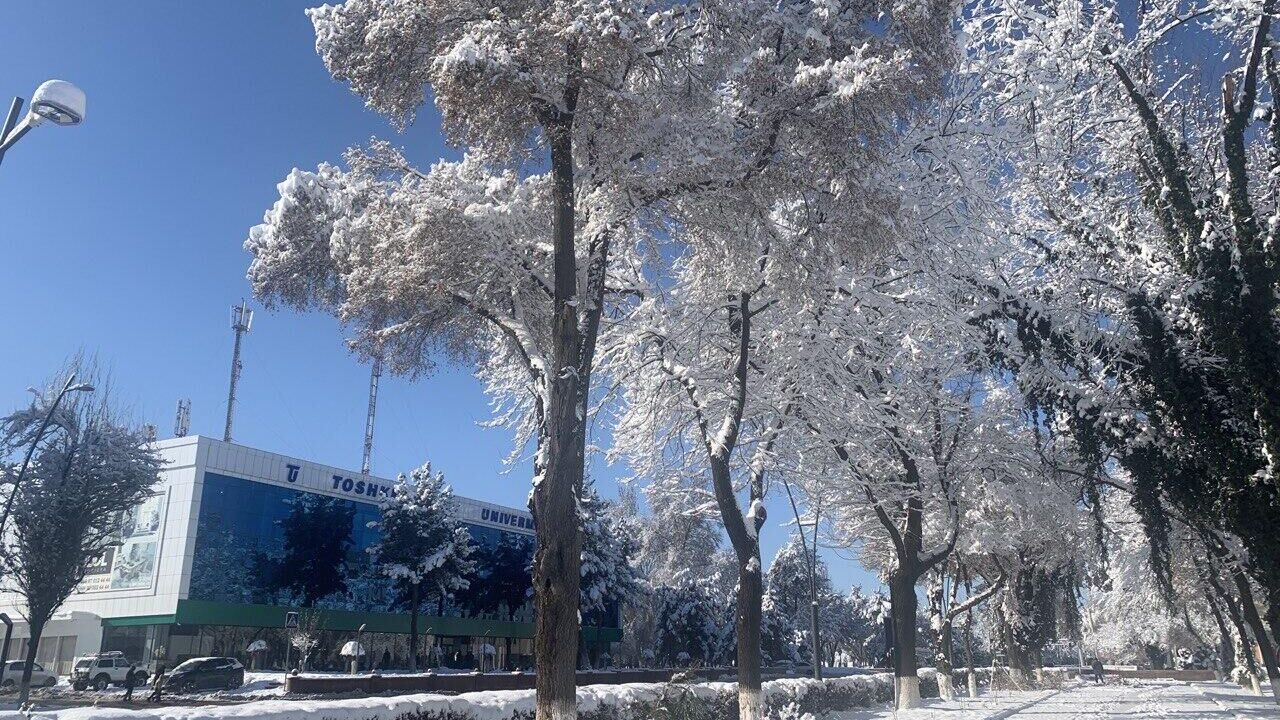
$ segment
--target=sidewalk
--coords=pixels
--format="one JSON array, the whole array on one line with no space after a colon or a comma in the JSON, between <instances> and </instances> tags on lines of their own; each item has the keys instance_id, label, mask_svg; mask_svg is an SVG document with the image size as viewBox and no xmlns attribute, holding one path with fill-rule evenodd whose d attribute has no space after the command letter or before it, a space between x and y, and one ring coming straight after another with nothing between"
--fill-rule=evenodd
<instances>
[{"instance_id":1,"label":"sidewalk","mask_svg":"<svg viewBox=\"0 0 1280 720\"><path fill-rule=\"evenodd\" d=\"M922 708L896 713L888 709L844 712L830 716L827 720L1081 720L1086 719L1175 717L1179 720L1249 720L1280 717L1280 707L1275 704L1269 692L1261 697L1235 685L1213 682L1190 682L1147 680L1125 680L1100 686L1083 683L1069 686L1057 691L1019 692L1015 691L982 695L976 699L962 698L951 701L928 700Z\"/></svg>"}]
</instances>

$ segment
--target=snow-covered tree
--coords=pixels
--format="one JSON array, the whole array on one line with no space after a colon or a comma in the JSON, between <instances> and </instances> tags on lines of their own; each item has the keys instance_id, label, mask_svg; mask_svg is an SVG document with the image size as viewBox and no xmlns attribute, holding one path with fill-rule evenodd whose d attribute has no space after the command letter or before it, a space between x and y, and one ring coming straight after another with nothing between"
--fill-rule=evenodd
<instances>
[{"instance_id":1,"label":"snow-covered tree","mask_svg":"<svg viewBox=\"0 0 1280 720\"><path fill-rule=\"evenodd\" d=\"M119 545L120 518L149 497L158 480L162 462L147 441L144 429L129 425L113 403L107 378L78 360L65 370L97 389L92 396L74 392L60 402L56 415L34 450L21 486L15 487L7 536L2 556L6 585L22 599L30 633L20 687L20 705L27 702L37 650L45 626L81 582L89 566L112 545ZM37 393L30 406L0 420L7 440L35 441L64 385L60 379ZM20 464L5 462L4 476L15 477Z\"/></svg>"},{"instance_id":2,"label":"snow-covered tree","mask_svg":"<svg viewBox=\"0 0 1280 720\"><path fill-rule=\"evenodd\" d=\"M639 591L640 580L633 560L638 551L638 530L631 521L617 513L616 505L600 498L593 485L588 485L580 506L583 526L583 542L581 596L581 610L584 615L599 617L611 604L624 605L631 601Z\"/></svg>"},{"instance_id":3,"label":"snow-covered tree","mask_svg":"<svg viewBox=\"0 0 1280 720\"><path fill-rule=\"evenodd\" d=\"M470 559L473 549L469 533L458 520L452 489L446 484L442 471L432 474L430 462L412 471L410 477L400 476L380 502L380 519L368 525L380 531L378 540L366 549L381 573L401 584L407 591L406 609L411 613L410 632L410 670L417 671L416 649L418 645L418 617L423 599L431 596L448 600L456 591L468 588L468 577L476 564Z\"/></svg>"},{"instance_id":4,"label":"snow-covered tree","mask_svg":"<svg viewBox=\"0 0 1280 720\"><path fill-rule=\"evenodd\" d=\"M376 346L401 371L421 370L430 350L442 347L483 357L483 373L536 450L533 502L539 536L536 564L538 718L572 718L580 544L573 512L583 483L588 399L601 320L609 303L628 297L630 260L644 222L709 222L817 194L858 204L883 195L866 173L902 114L931 91L952 53L950 2L799 4L706 0L664 5L619 0L560 0L542 3L351 0L311 11L320 54L332 74L401 126L410 123L430 91L447 137L468 149L467 159L420 172L384 144L349 156L349 171L323 165L317 173L295 171L280 187L282 198L248 240L255 291L268 300L325 308L364 331L365 347ZM757 680L750 662L740 668L744 720L759 717Z\"/></svg>"},{"instance_id":5,"label":"snow-covered tree","mask_svg":"<svg viewBox=\"0 0 1280 720\"><path fill-rule=\"evenodd\" d=\"M1141 3L1137 8L1116 2L994 0L977 4L965 27L970 38L967 70L986 78L987 109L1003 130L1008 205L1023 248L983 290L989 300L993 344L1028 396L1077 440L1097 476L1112 456L1131 478L1131 500L1147 527L1153 569L1168 594L1171 587L1171 511L1211 533L1236 536L1248 552L1244 570L1267 594L1269 633L1260 620L1252 625L1272 678L1278 671L1275 647L1280 619L1280 542L1272 529L1280 485L1276 480L1280 441L1280 329L1277 325L1276 186L1280 116L1272 110L1280 80L1273 52L1273 0ZM1203 58L1223 57L1222 84L1205 85Z\"/></svg>"},{"instance_id":6,"label":"snow-covered tree","mask_svg":"<svg viewBox=\"0 0 1280 720\"><path fill-rule=\"evenodd\" d=\"M531 565L533 557L533 540L525 535L513 533L503 533L496 543L478 543L474 556L475 566L468 580L468 587L458 595L462 605L473 616L493 615L511 621L516 619L525 607L531 592Z\"/></svg>"},{"instance_id":7,"label":"snow-covered tree","mask_svg":"<svg viewBox=\"0 0 1280 720\"><path fill-rule=\"evenodd\" d=\"M821 496L834 524L834 542L861 545L864 564L881 569L888 579L893 607L896 671L902 708L919 704L915 654L916 582L948 556L955 544L959 521L959 495L962 483L971 473L968 464L984 458L971 441L976 426L974 397L981 385L970 362L960 315L930 298L928 289L891 270L883 278L887 286L898 285L893 293L861 293L826 308L822 319L826 331L815 335L814 354L831 364L813 363L811 376L800 383L808 390L798 403L813 457L807 494Z\"/></svg>"},{"instance_id":8,"label":"snow-covered tree","mask_svg":"<svg viewBox=\"0 0 1280 720\"><path fill-rule=\"evenodd\" d=\"M812 603L817 602L819 608L825 608L834 595L825 563L818 557L816 570L817 586L815 596L810 570L811 550L794 534L791 539L781 547L770 563L767 575L765 607L785 619L779 626L788 628L792 634L790 641L799 640L804 649L794 648L787 655L788 660L792 655L814 663L814 644L811 625ZM824 637L825 631L820 613L819 622L819 635Z\"/></svg>"},{"instance_id":9,"label":"snow-covered tree","mask_svg":"<svg viewBox=\"0 0 1280 720\"><path fill-rule=\"evenodd\" d=\"M1118 663L1146 661L1144 649L1155 646L1167 653L1189 644L1210 649L1219 644L1211 640L1218 633L1208 608L1208 595L1188 547L1178 547L1173 570L1175 601L1169 604L1150 569L1150 547L1137 514L1122 494L1115 493L1106 499L1104 516L1110 545L1107 583L1088 592L1083 607L1087 648ZM1234 650L1222 657L1224 671L1229 671L1235 662ZM1191 540L1183 528L1177 528L1175 536L1179 545Z\"/></svg>"},{"instance_id":10,"label":"snow-covered tree","mask_svg":"<svg viewBox=\"0 0 1280 720\"><path fill-rule=\"evenodd\" d=\"M835 594L823 603L821 611L821 648L828 665L870 665L875 655L868 652L876 637L882 634L882 628L873 621L873 616L869 608L873 599L866 596L855 586L846 595Z\"/></svg>"},{"instance_id":11,"label":"snow-covered tree","mask_svg":"<svg viewBox=\"0 0 1280 720\"><path fill-rule=\"evenodd\" d=\"M734 596L724 593L715 577L689 577L674 584L657 588L655 592L658 623L655 656L661 665L682 667L727 665L732 661L734 653Z\"/></svg>"},{"instance_id":12,"label":"snow-covered tree","mask_svg":"<svg viewBox=\"0 0 1280 720\"><path fill-rule=\"evenodd\" d=\"M669 584L700 567L721 549L721 539L716 529L710 510L706 507L706 498L699 485L677 474L652 479L642 488L649 513L640 519L642 539L639 564L649 581L656 584Z\"/></svg>"}]
</instances>

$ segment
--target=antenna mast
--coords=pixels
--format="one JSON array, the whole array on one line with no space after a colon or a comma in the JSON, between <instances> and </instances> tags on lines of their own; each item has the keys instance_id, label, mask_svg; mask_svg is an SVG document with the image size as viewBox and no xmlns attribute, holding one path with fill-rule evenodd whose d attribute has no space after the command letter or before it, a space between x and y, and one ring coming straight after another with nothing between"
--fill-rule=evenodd
<instances>
[{"instance_id":1,"label":"antenna mast","mask_svg":"<svg viewBox=\"0 0 1280 720\"><path fill-rule=\"evenodd\" d=\"M377 396L379 381L382 371L382 358L379 354L374 356L370 379L367 415L363 448L362 475L369 476L371 469L371 458L373 446Z\"/></svg>"},{"instance_id":2,"label":"antenna mast","mask_svg":"<svg viewBox=\"0 0 1280 720\"><path fill-rule=\"evenodd\" d=\"M174 431L174 437L184 437L189 433L191 404L190 399L178 399L177 404Z\"/></svg>"},{"instance_id":3,"label":"antenna mast","mask_svg":"<svg viewBox=\"0 0 1280 720\"><path fill-rule=\"evenodd\" d=\"M247 301L242 300L241 306L231 306L231 326L235 333L235 339L233 353L224 437L224 442L232 442L232 430L237 387L242 368L241 355L242 338L245 333L249 332L253 316L253 311L247 307Z\"/></svg>"}]
</instances>

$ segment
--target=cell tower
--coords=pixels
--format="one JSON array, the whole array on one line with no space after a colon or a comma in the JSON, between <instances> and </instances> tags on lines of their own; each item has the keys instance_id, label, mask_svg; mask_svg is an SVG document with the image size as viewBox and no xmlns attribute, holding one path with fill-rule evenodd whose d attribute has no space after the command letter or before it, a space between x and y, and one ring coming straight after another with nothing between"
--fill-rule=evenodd
<instances>
[{"instance_id":1,"label":"cell tower","mask_svg":"<svg viewBox=\"0 0 1280 720\"><path fill-rule=\"evenodd\" d=\"M380 354L375 356L372 365L370 382L366 424L363 447L362 474L368 476L371 471L371 458L373 446L377 396L379 381L382 371L382 359Z\"/></svg>"},{"instance_id":2,"label":"cell tower","mask_svg":"<svg viewBox=\"0 0 1280 720\"><path fill-rule=\"evenodd\" d=\"M231 326L235 333L235 339L233 353L224 437L224 442L231 442L237 386L242 368L241 358L241 348L243 335L250 331L253 315L253 311L247 307L247 301L243 300L240 306L231 306Z\"/></svg>"},{"instance_id":3,"label":"cell tower","mask_svg":"<svg viewBox=\"0 0 1280 720\"><path fill-rule=\"evenodd\" d=\"M174 429L174 437L184 437L189 433L191 404L190 399L178 399L177 406Z\"/></svg>"}]
</instances>

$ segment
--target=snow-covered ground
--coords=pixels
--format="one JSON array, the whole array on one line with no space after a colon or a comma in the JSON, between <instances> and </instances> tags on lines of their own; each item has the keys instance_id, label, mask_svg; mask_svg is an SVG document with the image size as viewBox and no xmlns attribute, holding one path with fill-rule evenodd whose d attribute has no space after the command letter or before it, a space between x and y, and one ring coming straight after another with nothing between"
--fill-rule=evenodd
<instances>
[{"instance_id":1,"label":"snow-covered ground","mask_svg":"<svg viewBox=\"0 0 1280 720\"><path fill-rule=\"evenodd\" d=\"M821 720L1085 720L1165 718L1181 720L1249 720L1253 718L1279 718L1280 710L1269 695L1258 697L1235 685L1210 682L1187 683L1171 681L1145 680L1120 682L1099 686L1091 684L1074 684L1059 690L990 693L973 700L966 698L948 702L935 699L927 700L924 707L911 711L894 713L890 710L863 710L834 713Z\"/></svg>"},{"instance_id":2,"label":"snow-covered ground","mask_svg":"<svg viewBox=\"0 0 1280 720\"><path fill-rule=\"evenodd\" d=\"M978 699L928 700L923 708L896 713L886 708L836 712L814 720L1061 720L1167 718L1179 720L1248 720L1280 717L1270 696L1256 697L1238 686L1211 682L1143 681L1114 682L1103 686L1074 682L1058 690L983 693ZM378 720L398 717L403 713L434 711L438 713L463 710L479 720L508 720L516 710L532 710L531 691L500 691L453 696L425 695L292 701L268 700L220 706L121 709L98 707L37 711L30 715L0 711L0 720L216 720L223 718L245 720ZM661 685L637 684L620 686L590 686L579 689L579 704L584 711L605 704L617 704L620 698L643 699L663 690ZM710 690L715 683L700 686Z\"/></svg>"}]
</instances>

